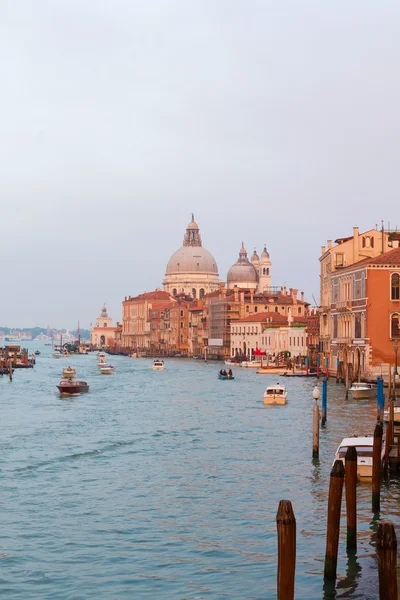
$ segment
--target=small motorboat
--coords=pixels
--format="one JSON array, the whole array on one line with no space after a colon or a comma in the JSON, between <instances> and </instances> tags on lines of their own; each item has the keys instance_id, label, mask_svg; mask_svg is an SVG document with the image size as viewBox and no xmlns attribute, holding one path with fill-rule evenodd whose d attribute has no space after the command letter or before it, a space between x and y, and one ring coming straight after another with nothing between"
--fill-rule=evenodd
<instances>
[{"instance_id":1,"label":"small motorboat","mask_svg":"<svg viewBox=\"0 0 400 600\"><path fill-rule=\"evenodd\" d=\"M153 370L164 370L164 362L161 360L157 359L155 360L154 361L152 367Z\"/></svg>"},{"instance_id":2,"label":"small motorboat","mask_svg":"<svg viewBox=\"0 0 400 600\"><path fill-rule=\"evenodd\" d=\"M335 454L335 460L340 459L345 465L345 458L348 447L352 446L356 447L357 453L357 475L360 480L372 480L373 456L373 436L353 436L348 438L344 438L340 444Z\"/></svg>"},{"instance_id":3,"label":"small motorboat","mask_svg":"<svg viewBox=\"0 0 400 600\"><path fill-rule=\"evenodd\" d=\"M83 393L89 392L89 385L86 383L88 382L65 379L60 381L59 385L57 387L61 395L77 395Z\"/></svg>"},{"instance_id":4,"label":"small motorboat","mask_svg":"<svg viewBox=\"0 0 400 600\"><path fill-rule=\"evenodd\" d=\"M108 374L113 374L115 371L115 369L113 365L112 364L104 363L103 364L99 366L100 372L101 374L110 375Z\"/></svg>"},{"instance_id":5,"label":"small motorboat","mask_svg":"<svg viewBox=\"0 0 400 600\"><path fill-rule=\"evenodd\" d=\"M60 352L56 350L56 351L53 352L52 356L53 358L57 358L58 359L62 357L62 356L61 352Z\"/></svg>"},{"instance_id":6,"label":"small motorboat","mask_svg":"<svg viewBox=\"0 0 400 600\"><path fill-rule=\"evenodd\" d=\"M230 373L222 374L220 371L218 374L218 378L222 380L234 380L235 378L233 374L228 374Z\"/></svg>"},{"instance_id":7,"label":"small motorboat","mask_svg":"<svg viewBox=\"0 0 400 600\"><path fill-rule=\"evenodd\" d=\"M63 369L62 374L64 378L71 379L75 377L76 375L76 370L75 368L67 367Z\"/></svg>"},{"instance_id":8,"label":"small motorboat","mask_svg":"<svg viewBox=\"0 0 400 600\"><path fill-rule=\"evenodd\" d=\"M98 352L97 356L100 360L102 359L106 359L106 354L103 352Z\"/></svg>"},{"instance_id":9,"label":"small motorboat","mask_svg":"<svg viewBox=\"0 0 400 600\"><path fill-rule=\"evenodd\" d=\"M238 362L237 361L233 361L233 360L228 359L224 361L225 365L230 366L238 365Z\"/></svg>"},{"instance_id":10,"label":"small motorboat","mask_svg":"<svg viewBox=\"0 0 400 600\"><path fill-rule=\"evenodd\" d=\"M269 405L276 404L282 405L286 404L287 400L287 392L286 387L278 383L275 385L273 385L266 388L263 399L265 405Z\"/></svg>"},{"instance_id":11,"label":"small motorboat","mask_svg":"<svg viewBox=\"0 0 400 600\"><path fill-rule=\"evenodd\" d=\"M349 389L355 399L359 399L376 398L377 394L377 388L375 384L360 382L354 382Z\"/></svg>"},{"instance_id":12,"label":"small motorboat","mask_svg":"<svg viewBox=\"0 0 400 600\"><path fill-rule=\"evenodd\" d=\"M33 353L38 356L39 355L42 353L38 350L37 350Z\"/></svg>"}]
</instances>

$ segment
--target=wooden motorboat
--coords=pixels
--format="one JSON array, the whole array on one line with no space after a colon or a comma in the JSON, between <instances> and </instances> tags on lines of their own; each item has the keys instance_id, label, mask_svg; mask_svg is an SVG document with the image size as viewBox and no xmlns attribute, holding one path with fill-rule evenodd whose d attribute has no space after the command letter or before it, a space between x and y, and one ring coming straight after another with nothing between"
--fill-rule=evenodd
<instances>
[{"instance_id":1,"label":"wooden motorboat","mask_svg":"<svg viewBox=\"0 0 400 600\"><path fill-rule=\"evenodd\" d=\"M377 394L377 388L375 384L371 383L358 382L354 382L349 389L355 399L359 399L376 398Z\"/></svg>"},{"instance_id":2,"label":"wooden motorboat","mask_svg":"<svg viewBox=\"0 0 400 600\"><path fill-rule=\"evenodd\" d=\"M89 386L87 382L74 380L65 379L60 381L59 385L57 387L61 394L70 395L75 395L88 392L89 390Z\"/></svg>"},{"instance_id":3,"label":"wooden motorboat","mask_svg":"<svg viewBox=\"0 0 400 600\"><path fill-rule=\"evenodd\" d=\"M67 367L63 369L62 374L64 378L71 379L75 377L76 375L76 370L75 368Z\"/></svg>"},{"instance_id":4,"label":"wooden motorboat","mask_svg":"<svg viewBox=\"0 0 400 600\"><path fill-rule=\"evenodd\" d=\"M36 355L40 355L42 353L38 350L37 350L33 353Z\"/></svg>"},{"instance_id":5,"label":"wooden motorboat","mask_svg":"<svg viewBox=\"0 0 400 600\"><path fill-rule=\"evenodd\" d=\"M344 464L347 450L350 445L356 447L357 453L357 475L360 480L372 480L373 456L373 436L353 436L348 438L344 438L340 444L335 454L335 460L340 459Z\"/></svg>"},{"instance_id":6,"label":"wooden motorboat","mask_svg":"<svg viewBox=\"0 0 400 600\"><path fill-rule=\"evenodd\" d=\"M105 363L100 366L99 365L100 372L101 374L110 375L108 374L113 374L115 370L114 366L110 364Z\"/></svg>"},{"instance_id":7,"label":"wooden motorboat","mask_svg":"<svg viewBox=\"0 0 400 600\"><path fill-rule=\"evenodd\" d=\"M154 361L152 367L153 370L164 370L164 362L161 360L157 359L155 360Z\"/></svg>"},{"instance_id":8,"label":"wooden motorboat","mask_svg":"<svg viewBox=\"0 0 400 600\"><path fill-rule=\"evenodd\" d=\"M286 404L287 400L287 392L286 387L278 383L267 387L265 391L263 400L265 405L277 404L282 405Z\"/></svg>"}]
</instances>

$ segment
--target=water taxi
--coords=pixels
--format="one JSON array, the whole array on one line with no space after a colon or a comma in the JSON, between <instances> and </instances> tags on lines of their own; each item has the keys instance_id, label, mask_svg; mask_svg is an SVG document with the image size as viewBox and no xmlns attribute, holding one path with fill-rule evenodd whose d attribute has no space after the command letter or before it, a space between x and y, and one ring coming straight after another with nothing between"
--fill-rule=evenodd
<instances>
[{"instance_id":1,"label":"water taxi","mask_svg":"<svg viewBox=\"0 0 400 600\"><path fill-rule=\"evenodd\" d=\"M68 366L69 367L64 368L62 372L63 377L69 379L71 379L75 377L76 375L76 369Z\"/></svg>"},{"instance_id":2,"label":"water taxi","mask_svg":"<svg viewBox=\"0 0 400 600\"><path fill-rule=\"evenodd\" d=\"M357 453L357 475L360 480L372 480L373 454L373 436L351 436L353 437L344 438L337 449L335 456L335 460L339 459L345 464L345 458L348 447L352 446L356 447Z\"/></svg>"},{"instance_id":3,"label":"water taxi","mask_svg":"<svg viewBox=\"0 0 400 600\"><path fill-rule=\"evenodd\" d=\"M113 374L115 370L114 366L111 364L105 363L99 366L100 372L101 374L110 375L108 374Z\"/></svg>"},{"instance_id":4,"label":"water taxi","mask_svg":"<svg viewBox=\"0 0 400 600\"><path fill-rule=\"evenodd\" d=\"M57 387L61 395L77 395L83 393L89 392L89 386L87 382L81 381L72 381L68 379L65 379L60 381L59 385Z\"/></svg>"},{"instance_id":5,"label":"water taxi","mask_svg":"<svg viewBox=\"0 0 400 600\"><path fill-rule=\"evenodd\" d=\"M277 384L267 387L265 391L263 400L265 405L277 404L282 405L286 404L287 400L287 392L286 387L277 383Z\"/></svg>"},{"instance_id":6,"label":"water taxi","mask_svg":"<svg viewBox=\"0 0 400 600\"><path fill-rule=\"evenodd\" d=\"M377 388L375 384L359 382L354 382L349 389L355 399L359 399L376 398L377 394Z\"/></svg>"},{"instance_id":7,"label":"water taxi","mask_svg":"<svg viewBox=\"0 0 400 600\"><path fill-rule=\"evenodd\" d=\"M164 362L161 360L157 359L155 360L154 361L152 367L153 370L164 370Z\"/></svg>"}]
</instances>

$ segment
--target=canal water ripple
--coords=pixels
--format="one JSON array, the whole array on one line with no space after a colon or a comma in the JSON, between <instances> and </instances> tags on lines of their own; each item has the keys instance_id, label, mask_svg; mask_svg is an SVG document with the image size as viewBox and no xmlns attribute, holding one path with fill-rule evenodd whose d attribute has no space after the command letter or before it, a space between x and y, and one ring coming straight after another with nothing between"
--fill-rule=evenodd
<instances>
[{"instance_id":1,"label":"canal water ripple","mask_svg":"<svg viewBox=\"0 0 400 600\"><path fill-rule=\"evenodd\" d=\"M326 598L378 599L378 587L374 541L378 520L370 511L371 487L367 484L358 485L358 555L348 557L345 548L345 514L343 509L336 588L323 588L323 568L329 475L336 447L344 435L372 433L376 417L374 402L345 400L342 386L329 383L328 421L321 433L321 460L312 462L312 390L316 380L287 379L288 405L281 407L264 407L261 396L267 384L276 382L278 377L257 375L253 369L235 368L235 381L221 381L216 378L220 363L174 359L166 360L165 372L152 372L150 360L112 357L117 374L105 377L98 372L96 354L55 360L49 347L32 343L29 347L42 349L34 370L16 370L12 384L4 376L0 382L1 433L0 446L1 491L0 496L0 596L12 599L118 599L122 598L221 599L276 599L277 539L275 517L280 499L291 499L297 522L296 598L310 600ZM56 388L63 366L76 366L79 377L88 381L91 392L73 399L61 400ZM384 482L381 518L391 518L398 526L400 491L397 478Z\"/></svg>"}]
</instances>

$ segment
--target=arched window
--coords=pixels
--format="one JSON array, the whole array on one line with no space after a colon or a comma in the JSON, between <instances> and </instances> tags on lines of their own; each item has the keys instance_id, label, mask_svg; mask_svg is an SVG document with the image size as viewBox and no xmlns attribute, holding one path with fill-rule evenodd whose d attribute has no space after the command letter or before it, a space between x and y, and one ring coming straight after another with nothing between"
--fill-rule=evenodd
<instances>
[{"instance_id":1,"label":"arched window","mask_svg":"<svg viewBox=\"0 0 400 600\"><path fill-rule=\"evenodd\" d=\"M194 288L192 288L192 296L195 300L196 296L196 289Z\"/></svg>"},{"instance_id":2,"label":"arched window","mask_svg":"<svg viewBox=\"0 0 400 600\"><path fill-rule=\"evenodd\" d=\"M258 312L258 308L256 305L254 308L254 312L257 313Z\"/></svg>"},{"instance_id":3,"label":"arched window","mask_svg":"<svg viewBox=\"0 0 400 600\"><path fill-rule=\"evenodd\" d=\"M177 290L178 289L174 288L172 293L174 297L175 296L177 295Z\"/></svg>"},{"instance_id":4,"label":"arched window","mask_svg":"<svg viewBox=\"0 0 400 600\"><path fill-rule=\"evenodd\" d=\"M183 343L184 336L182 334L180 337L180 342Z\"/></svg>"},{"instance_id":5,"label":"arched window","mask_svg":"<svg viewBox=\"0 0 400 600\"><path fill-rule=\"evenodd\" d=\"M100 341L101 345L105 345L105 337L103 334L100 338Z\"/></svg>"},{"instance_id":6,"label":"arched window","mask_svg":"<svg viewBox=\"0 0 400 600\"><path fill-rule=\"evenodd\" d=\"M391 275L391 300L400 300L400 275L397 273L395 273Z\"/></svg>"},{"instance_id":7,"label":"arched window","mask_svg":"<svg viewBox=\"0 0 400 600\"><path fill-rule=\"evenodd\" d=\"M205 293L205 291L202 287L200 290L199 296L200 294L200 299L204 297Z\"/></svg>"},{"instance_id":8,"label":"arched window","mask_svg":"<svg viewBox=\"0 0 400 600\"><path fill-rule=\"evenodd\" d=\"M182 322L180 322L180 328L183 329L184 325L184 323Z\"/></svg>"},{"instance_id":9,"label":"arched window","mask_svg":"<svg viewBox=\"0 0 400 600\"><path fill-rule=\"evenodd\" d=\"M391 316L391 338L400 338L400 316L397 312Z\"/></svg>"},{"instance_id":10,"label":"arched window","mask_svg":"<svg viewBox=\"0 0 400 600\"><path fill-rule=\"evenodd\" d=\"M103 323L103 327L106 328L107 327L107 323Z\"/></svg>"}]
</instances>

